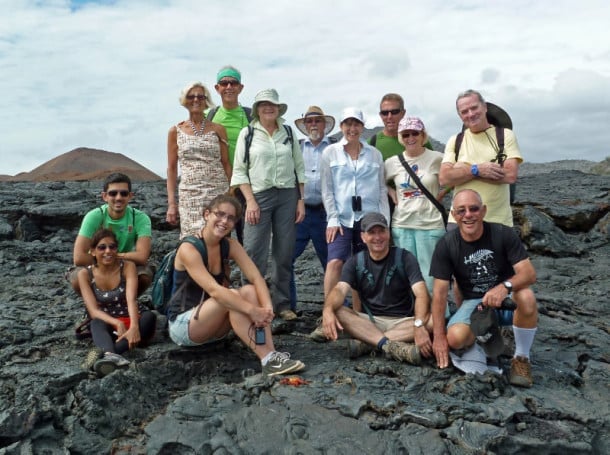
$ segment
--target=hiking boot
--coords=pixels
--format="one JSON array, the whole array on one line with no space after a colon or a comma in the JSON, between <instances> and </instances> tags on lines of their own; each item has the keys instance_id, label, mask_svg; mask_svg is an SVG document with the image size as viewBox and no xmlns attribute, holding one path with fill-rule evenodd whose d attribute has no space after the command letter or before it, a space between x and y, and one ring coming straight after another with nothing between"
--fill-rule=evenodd
<instances>
[{"instance_id":1,"label":"hiking boot","mask_svg":"<svg viewBox=\"0 0 610 455\"><path fill-rule=\"evenodd\" d=\"M322 323L322 318L319 318L316 322L317 325L315 329L310 333L309 338L314 341L317 342L327 342L328 340L325 334L324 333L324 329Z\"/></svg>"},{"instance_id":2,"label":"hiking boot","mask_svg":"<svg viewBox=\"0 0 610 455\"><path fill-rule=\"evenodd\" d=\"M262 368L263 375L270 376L291 373L302 370L305 366L305 364L298 360L290 360L290 353L284 353L276 351Z\"/></svg>"},{"instance_id":3,"label":"hiking boot","mask_svg":"<svg viewBox=\"0 0 610 455\"><path fill-rule=\"evenodd\" d=\"M294 320L298 318L297 314L292 310L291 309L288 309L280 311L279 316L282 319L286 321L290 321Z\"/></svg>"},{"instance_id":4,"label":"hiking boot","mask_svg":"<svg viewBox=\"0 0 610 455\"><path fill-rule=\"evenodd\" d=\"M421 355L419 349L415 344L389 340L383 345L382 349L386 356L396 360L409 363L413 365L421 365Z\"/></svg>"},{"instance_id":5,"label":"hiking boot","mask_svg":"<svg viewBox=\"0 0 610 455\"><path fill-rule=\"evenodd\" d=\"M96 373L101 377L105 376L113 372L118 368L125 368L129 366L129 361L120 355L114 353L106 352L104 355L104 357L96 361L93 368Z\"/></svg>"},{"instance_id":6,"label":"hiking boot","mask_svg":"<svg viewBox=\"0 0 610 455\"><path fill-rule=\"evenodd\" d=\"M521 387L524 387L528 388L532 386L533 382L531 371L531 365L529 361L526 357L517 356L512 359L511 364L510 376L509 380L510 384Z\"/></svg>"},{"instance_id":7,"label":"hiking boot","mask_svg":"<svg viewBox=\"0 0 610 455\"><path fill-rule=\"evenodd\" d=\"M359 340L353 339L347 339L348 356L351 360L361 356L370 354L375 350L373 346Z\"/></svg>"},{"instance_id":8,"label":"hiking boot","mask_svg":"<svg viewBox=\"0 0 610 455\"><path fill-rule=\"evenodd\" d=\"M88 371L93 370L94 365L103 355L103 350L100 348L94 348L89 350L84 360L81 364L81 368Z\"/></svg>"}]
</instances>

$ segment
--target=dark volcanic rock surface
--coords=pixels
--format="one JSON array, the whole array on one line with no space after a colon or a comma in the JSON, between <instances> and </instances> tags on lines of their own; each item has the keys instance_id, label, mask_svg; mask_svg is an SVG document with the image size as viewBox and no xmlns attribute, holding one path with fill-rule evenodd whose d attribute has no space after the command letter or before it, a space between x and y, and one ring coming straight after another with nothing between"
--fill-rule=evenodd
<instances>
[{"instance_id":1,"label":"dark volcanic rock surface","mask_svg":"<svg viewBox=\"0 0 610 455\"><path fill-rule=\"evenodd\" d=\"M244 345L232 338L203 348L185 349L173 345L161 329L151 347L130 352L131 367L98 380L78 367L91 344L74 339L72 329L83 313L83 305L64 280L63 273L71 262L73 241L84 213L99 202L99 182L0 183L0 294L4 313L0 321L0 454L45 453L163 453L167 454L232 453L371 453L477 454L482 453L595 454L610 453L609 428L609 251L610 178L570 170L520 178L514 210L517 228L530 252L539 277L535 287L540 309L539 329L532 352L534 387L524 390L510 386L505 375L465 375L452 368L439 371L431 361L418 368L374 356L349 361L344 340L319 345L306 338L320 316L322 300L322 274L312 249L297 264L300 318L294 323L274 323L275 345L308 364L301 377L310 383L296 387L260 377L260 364ZM165 182L135 184L135 204L153 217L155 256L157 260L176 243L178 233L165 224Z\"/></svg>"}]
</instances>

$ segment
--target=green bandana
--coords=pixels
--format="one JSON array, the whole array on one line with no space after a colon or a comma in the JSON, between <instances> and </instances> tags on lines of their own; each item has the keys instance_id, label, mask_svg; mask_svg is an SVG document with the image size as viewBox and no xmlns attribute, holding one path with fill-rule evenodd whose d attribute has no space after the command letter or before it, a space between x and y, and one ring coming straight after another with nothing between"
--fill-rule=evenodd
<instances>
[{"instance_id":1,"label":"green bandana","mask_svg":"<svg viewBox=\"0 0 610 455\"><path fill-rule=\"evenodd\" d=\"M217 82L219 82L222 78L227 77L231 77L235 79L239 83L241 83L241 74L236 70L232 68L225 68L220 70L217 74Z\"/></svg>"}]
</instances>

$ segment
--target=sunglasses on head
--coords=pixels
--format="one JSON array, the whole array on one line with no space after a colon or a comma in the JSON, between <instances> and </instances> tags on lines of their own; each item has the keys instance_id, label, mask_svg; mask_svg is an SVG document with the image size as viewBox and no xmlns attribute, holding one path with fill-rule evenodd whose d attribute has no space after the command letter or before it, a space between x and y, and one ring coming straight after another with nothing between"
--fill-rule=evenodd
<instances>
[{"instance_id":1,"label":"sunglasses on head","mask_svg":"<svg viewBox=\"0 0 610 455\"><path fill-rule=\"evenodd\" d=\"M222 81L218 81L217 84L223 87L226 87L230 85L235 86L240 85L240 83L238 81L234 80L220 80Z\"/></svg>"},{"instance_id":2,"label":"sunglasses on head","mask_svg":"<svg viewBox=\"0 0 610 455\"><path fill-rule=\"evenodd\" d=\"M481 206L473 205L474 206L465 207L461 207L457 209L454 210L454 215L458 216L459 217L463 217L467 212L467 211L471 213L477 213L481 210Z\"/></svg>"},{"instance_id":3,"label":"sunglasses on head","mask_svg":"<svg viewBox=\"0 0 610 455\"><path fill-rule=\"evenodd\" d=\"M419 136L420 134L420 132L418 131L411 131L413 132L409 132L403 133L401 134L402 138L406 139L412 136L415 137Z\"/></svg>"},{"instance_id":4,"label":"sunglasses on head","mask_svg":"<svg viewBox=\"0 0 610 455\"><path fill-rule=\"evenodd\" d=\"M185 97L189 100L193 100L196 99L201 101L206 99L208 98L204 95L199 94L195 95L188 95Z\"/></svg>"},{"instance_id":5,"label":"sunglasses on head","mask_svg":"<svg viewBox=\"0 0 610 455\"><path fill-rule=\"evenodd\" d=\"M107 249L111 250L109 251L113 251L117 250L117 244L115 243L111 243L113 244L98 244L95 248L99 251L104 251Z\"/></svg>"},{"instance_id":6,"label":"sunglasses on head","mask_svg":"<svg viewBox=\"0 0 610 455\"><path fill-rule=\"evenodd\" d=\"M106 193L111 197L116 197L119 193L122 197L126 197L129 196L130 192L127 190L119 190L121 191L115 190L106 191L108 192Z\"/></svg>"},{"instance_id":7,"label":"sunglasses on head","mask_svg":"<svg viewBox=\"0 0 610 455\"><path fill-rule=\"evenodd\" d=\"M403 111L400 109L393 109L389 110L380 110L380 115L384 116L388 116L389 114L396 115L400 114Z\"/></svg>"}]
</instances>

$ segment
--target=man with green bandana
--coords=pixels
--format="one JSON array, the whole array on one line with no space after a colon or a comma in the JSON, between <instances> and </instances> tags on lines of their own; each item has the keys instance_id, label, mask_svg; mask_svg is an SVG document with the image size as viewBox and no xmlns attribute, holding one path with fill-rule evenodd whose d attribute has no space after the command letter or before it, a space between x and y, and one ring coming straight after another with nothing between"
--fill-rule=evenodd
<instances>
[{"instance_id":1,"label":"man with green bandana","mask_svg":"<svg viewBox=\"0 0 610 455\"><path fill-rule=\"evenodd\" d=\"M207 114L207 119L225 127L228 139L228 143L229 160L232 168L234 161L234 156L237 139L240 131L249 124L251 120L251 109L247 107L242 107L239 103L238 98L244 86L241 82L241 73L234 66L224 66L217 72L217 84L214 86L222 101L222 105L209 110ZM239 242L243 245L243 219L240 219L235 225L235 231ZM245 201L239 190L234 194L245 208ZM229 182L232 177L229 175Z\"/></svg>"}]
</instances>

